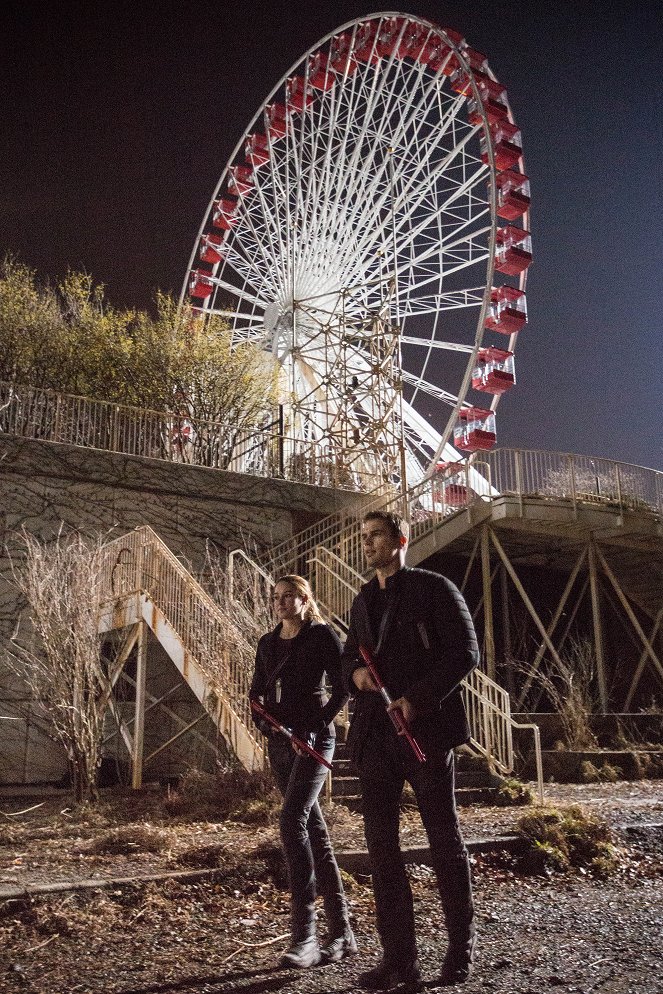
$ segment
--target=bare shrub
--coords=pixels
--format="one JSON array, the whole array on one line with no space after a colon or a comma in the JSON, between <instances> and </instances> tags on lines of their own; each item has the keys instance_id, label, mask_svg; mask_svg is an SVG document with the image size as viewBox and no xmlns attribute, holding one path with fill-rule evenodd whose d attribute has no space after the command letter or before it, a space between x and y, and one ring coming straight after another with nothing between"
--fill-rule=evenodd
<instances>
[{"instance_id":1,"label":"bare shrub","mask_svg":"<svg viewBox=\"0 0 663 994\"><path fill-rule=\"evenodd\" d=\"M562 723L566 748L577 751L595 748L598 743L595 735L591 728L591 717L598 709L599 705L595 682L595 655L592 643L588 640L570 640L566 653L549 661L547 669L539 668L535 673L524 663L517 664L517 669L545 694L553 710L558 713Z\"/></svg>"},{"instance_id":2,"label":"bare shrub","mask_svg":"<svg viewBox=\"0 0 663 994\"><path fill-rule=\"evenodd\" d=\"M18 536L22 554L11 559L12 580L29 606L29 615L20 617L5 654L7 664L21 679L44 711L54 735L64 748L69 762L76 802L81 802L97 796L96 785L104 717L109 697L109 681L101 663L101 637L98 631L98 608L102 579L102 538L89 539L76 532L65 535L61 531L53 542L42 541L24 529Z\"/></svg>"},{"instance_id":3,"label":"bare shrub","mask_svg":"<svg viewBox=\"0 0 663 994\"><path fill-rule=\"evenodd\" d=\"M222 767L216 775L207 774L192 770L183 776L175 790L170 790L163 804L166 811L172 816L189 818L204 817L209 820L221 821L226 820L237 821L255 825L269 825L276 820L281 801L270 775L263 771L248 772L237 764L230 767Z\"/></svg>"},{"instance_id":4,"label":"bare shrub","mask_svg":"<svg viewBox=\"0 0 663 994\"><path fill-rule=\"evenodd\" d=\"M218 780L218 812L221 818L257 825L273 824L277 819L281 804L281 799L270 775L261 771L249 773L240 767L221 771Z\"/></svg>"},{"instance_id":5,"label":"bare shrub","mask_svg":"<svg viewBox=\"0 0 663 994\"><path fill-rule=\"evenodd\" d=\"M99 836L90 842L87 848L88 852L98 854L129 855L142 852L155 853L163 852L171 844L171 837L167 831L159 829L147 824L130 824L113 828Z\"/></svg>"}]
</instances>

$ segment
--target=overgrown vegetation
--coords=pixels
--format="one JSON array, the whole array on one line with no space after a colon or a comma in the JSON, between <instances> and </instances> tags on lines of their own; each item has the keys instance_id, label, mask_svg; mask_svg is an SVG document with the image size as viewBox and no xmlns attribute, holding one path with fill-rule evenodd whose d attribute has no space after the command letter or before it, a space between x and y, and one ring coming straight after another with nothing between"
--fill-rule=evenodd
<instances>
[{"instance_id":1,"label":"overgrown vegetation","mask_svg":"<svg viewBox=\"0 0 663 994\"><path fill-rule=\"evenodd\" d=\"M518 822L517 831L528 844L521 861L523 871L538 874L547 874L566 871L571 867L588 871L597 876L604 877L615 871L619 864L618 855L609 826L603 821L588 814L577 804L564 808L542 808L523 816Z\"/></svg>"},{"instance_id":2,"label":"overgrown vegetation","mask_svg":"<svg viewBox=\"0 0 663 994\"><path fill-rule=\"evenodd\" d=\"M496 791L495 800L496 805L501 807L520 806L524 806L532 804L534 800L534 794L531 788L526 784L515 778L504 778Z\"/></svg>"},{"instance_id":3,"label":"overgrown vegetation","mask_svg":"<svg viewBox=\"0 0 663 994\"><path fill-rule=\"evenodd\" d=\"M124 825L112 828L93 839L87 846L87 852L99 854L130 855L143 852L152 853L161 853L169 846L170 838L167 832L150 824L145 823Z\"/></svg>"},{"instance_id":4,"label":"overgrown vegetation","mask_svg":"<svg viewBox=\"0 0 663 994\"><path fill-rule=\"evenodd\" d=\"M170 791L164 803L167 813L174 816L186 816L195 813L199 815L206 812L216 821L229 820L255 825L267 825L276 822L281 801L270 774L261 771L250 773L238 766L221 769L216 775L193 770L182 777L176 789Z\"/></svg>"},{"instance_id":5,"label":"overgrown vegetation","mask_svg":"<svg viewBox=\"0 0 663 994\"><path fill-rule=\"evenodd\" d=\"M277 365L259 348L248 343L232 346L227 325L219 318L200 320L188 305L181 309L170 295L156 293L154 317L141 310L117 310L105 298L104 289L85 273L71 272L57 285L40 284L33 270L8 255L0 263L0 381L88 397L96 400L166 412L186 419L186 444L199 449L197 462L221 465L230 458L239 433L269 421L276 401L278 382ZM42 417L35 401L25 418ZM215 422L213 433L204 426L209 422ZM4 403L18 404L16 396Z\"/></svg>"},{"instance_id":6,"label":"overgrown vegetation","mask_svg":"<svg viewBox=\"0 0 663 994\"><path fill-rule=\"evenodd\" d=\"M607 762L602 763L599 768L589 760L583 760L580 765L580 781L583 783L616 783L622 776L622 769Z\"/></svg>"}]
</instances>

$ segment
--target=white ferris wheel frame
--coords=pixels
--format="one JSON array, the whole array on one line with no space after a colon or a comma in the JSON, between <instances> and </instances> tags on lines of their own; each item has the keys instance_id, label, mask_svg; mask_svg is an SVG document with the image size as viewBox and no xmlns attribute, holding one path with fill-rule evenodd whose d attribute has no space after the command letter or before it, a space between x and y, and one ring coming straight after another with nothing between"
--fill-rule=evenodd
<instances>
[{"instance_id":1,"label":"white ferris wheel frame","mask_svg":"<svg viewBox=\"0 0 663 994\"><path fill-rule=\"evenodd\" d=\"M227 230L228 257L214 264L207 275L215 290L199 309L206 315L216 314L230 321L234 342L253 341L273 351L288 368L289 387L301 410L307 409L307 431L317 432L313 411L325 407L325 425L377 423L380 432L390 420L392 436L402 435L406 465L400 474L412 482L433 472L438 460L459 458L449 441L457 415L467 404L477 355L482 344L495 276L496 235L498 226L495 152L488 120L465 50L468 46L426 19L395 12L382 12L347 22L310 47L275 85L237 143L211 197L190 258L181 300L185 297L200 245L220 196L227 187L251 134L266 133L269 153L266 163L252 171L257 180L249 198L239 194L241 225ZM325 93L313 87L308 76L312 58L340 36L349 34L353 52L361 25L377 21L380 27L393 17L402 21L401 35L412 24L441 36L470 81L466 94L447 93L443 73L390 53L377 68L367 61L350 74L348 64ZM365 379L374 362L365 355L366 305L372 316L388 302L383 333L397 327L390 372L384 374L398 396L375 403L370 390L354 395L356 416L347 415L348 387L334 394L340 369L347 382ZM271 139L264 116L294 77L304 75L304 100L313 96L312 108L288 114L285 135ZM409 169L398 143L409 138L409 149L421 130L425 132L416 152L432 161L441 146L425 138L453 133L453 144L417 188L417 162ZM455 387L426 379L427 370L443 352L463 357L464 371ZM442 314L475 311L461 342L437 333ZM435 427L413 403L421 396L443 403L447 422ZM475 272L485 264L476 286L443 286L456 272ZM369 139L382 159L379 169L370 171L361 157ZM429 336L408 332L416 317L434 320ZM365 99L368 108L357 133L349 112ZM481 111L481 123L470 124L465 117L470 96ZM401 360L403 350L420 357L414 370ZM387 271L380 271L380 251L365 263L378 240ZM370 133L378 118L381 99L383 131ZM472 150L483 135L484 161ZM448 181L443 195L431 184L439 178ZM505 346L513 353L518 335L513 333ZM340 126L330 138L321 125ZM525 290L526 271L518 276L518 289ZM345 183L332 178L337 169L344 170ZM336 222L341 224L343 239L333 237ZM352 348L346 342L356 334L359 344ZM487 190L483 197L474 194L479 185ZM495 412L500 394L489 402ZM486 63L483 71L496 80ZM403 385L412 395L403 399ZM459 169L461 181L450 173ZM343 333L337 331L341 313Z\"/></svg>"}]
</instances>

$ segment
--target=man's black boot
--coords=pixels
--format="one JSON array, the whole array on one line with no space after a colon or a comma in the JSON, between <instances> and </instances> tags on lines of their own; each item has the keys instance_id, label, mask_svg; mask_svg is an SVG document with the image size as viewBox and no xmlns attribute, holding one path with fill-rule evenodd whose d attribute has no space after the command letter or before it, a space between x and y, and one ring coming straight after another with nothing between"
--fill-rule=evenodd
<instances>
[{"instance_id":1,"label":"man's black boot","mask_svg":"<svg viewBox=\"0 0 663 994\"><path fill-rule=\"evenodd\" d=\"M476 937L474 936L466 945L459 947L449 946L442 967L438 983L442 986L451 986L466 982L471 975L476 945Z\"/></svg>"},{"instance_id":2,"label":"man's black boot","mask_svg":"<svg viewBox=\"0 0 663 994\"><path fill-rule=\"evenodd\" d=\"M400 986L404 992L415 994L423 989L422 979L418 960L396 965L388 962L383 959L376 967L361 974L358 979L358 984L362 989L381 991L387 991Z\"/></svg>"}]
</instances>

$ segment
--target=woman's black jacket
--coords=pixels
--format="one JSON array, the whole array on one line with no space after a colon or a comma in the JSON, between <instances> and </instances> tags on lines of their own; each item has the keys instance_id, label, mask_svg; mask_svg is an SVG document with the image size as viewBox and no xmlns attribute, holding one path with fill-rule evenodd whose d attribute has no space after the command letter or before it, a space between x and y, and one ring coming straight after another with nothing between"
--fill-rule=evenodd
<instances>
[{"instance_id":1,"label":"woman's black jacket","mask_svg":"<svg viewBox=\"0 0 663 994\"><path fill-rule=\"evenodd\" d=\"M417 710L413 730L424 752L430 756L468 741L469 730L461 693L460 683L479 662L479 650L473 623L463 596L453 583L441 575L418 569L404 568L387 580L387 615L381 640L371 625L374 600L379 594L377 577L364 585L352 604L350 628L343 652L343 671L346 688L355 696L355 706L348 740L353 757L359 762L364 743L369 739L378 740L395 734L379 693L358 691L352 680L353 671L364 664L358 651L361 644L377 653L377 669L393 700L404 695Z\"/></svg>"},{"instance_id":2,"label":"woman's black jacket","mask_svg":"<svg viewBox=\"0 0 663 994\"><path fill-rule=\"evenodd\" d=\"M333 629L323 623L306 621L295 638L285 641L285 658L281 655L281 665L279 669L279 649L283 648L285 640L280 640L281 624L261 638L258 644L253 678L249 694L250 699L261 698L264 706L274 718L300 736L319 732L328 727L330 734L334 734L332 720L349 698L342 683L340 641ZM253 719L261 731L267 731L261 718ZM325 688L325 673L330 684L331 696L327 696Z\"/></svg>"}]
</instances>

